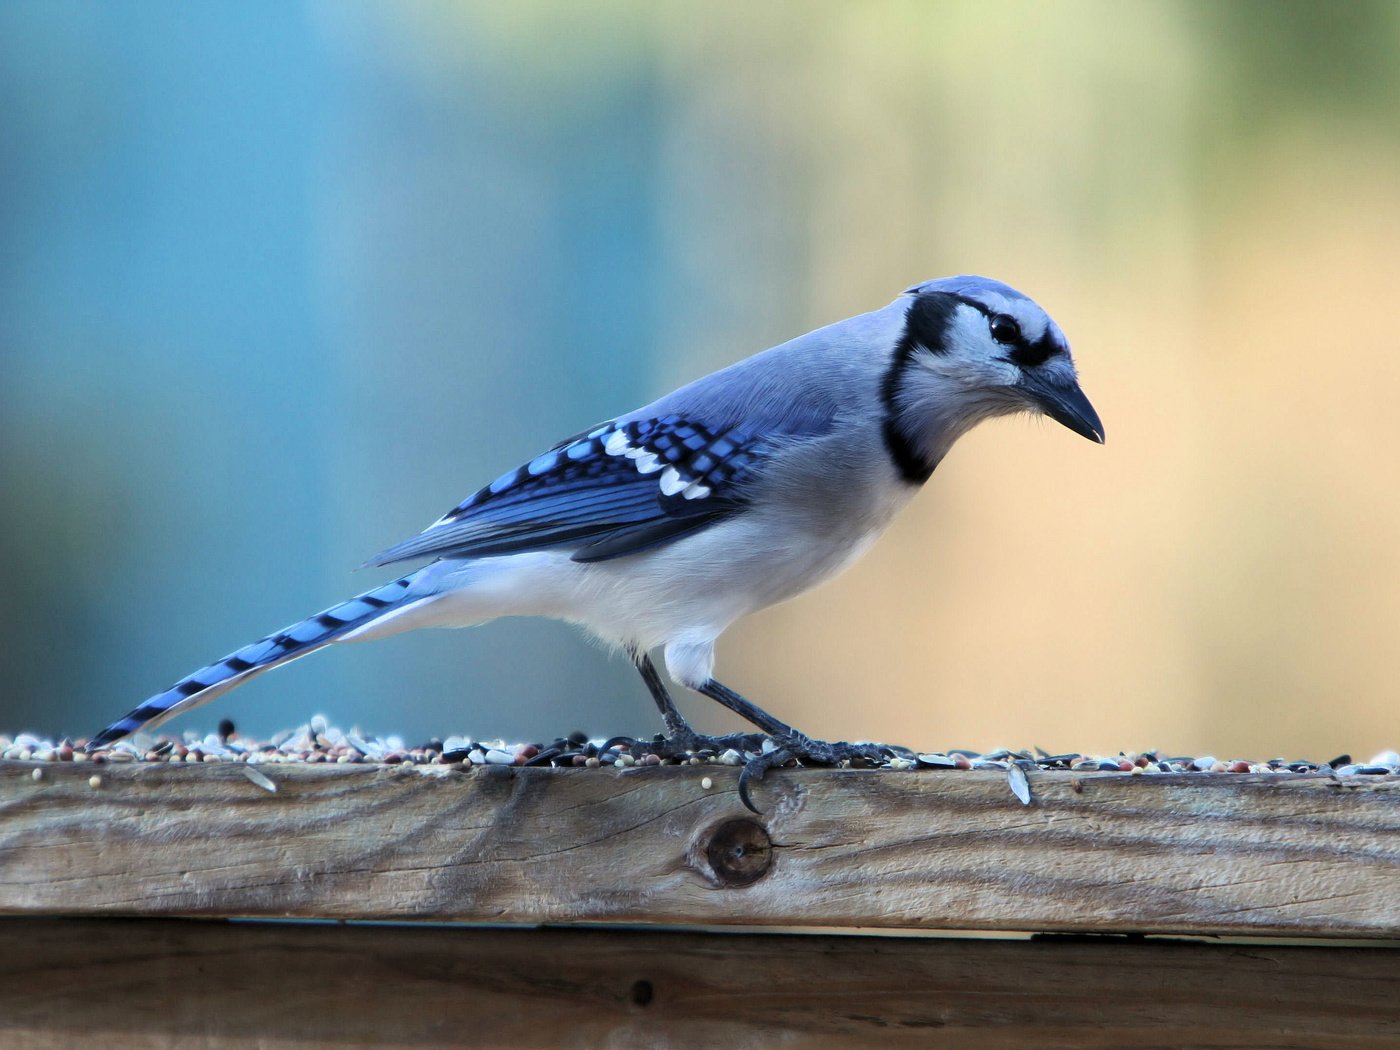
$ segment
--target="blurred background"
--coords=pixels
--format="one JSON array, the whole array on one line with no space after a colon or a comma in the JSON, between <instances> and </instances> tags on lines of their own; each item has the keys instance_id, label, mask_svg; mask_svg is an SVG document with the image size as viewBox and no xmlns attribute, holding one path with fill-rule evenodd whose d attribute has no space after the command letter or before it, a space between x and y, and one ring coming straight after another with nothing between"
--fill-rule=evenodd
<instances>
[{"instance_id":1,"label":"blurred background","mask_svg":"<svg viewBox=\"0 0 1400 1050\"><path fill-rule=\"evenodd\" d=\"M0 16L0 730L85 735L204 662L390 576L354 567L558 439L766 346L888 301L913 281L966 271L994 275L1033 295L1067 331L1109 438L1101 449L1048 422L1001 420L966 437L874 552L834 584L744 622L720 643L720 677L813 735L954 746L1326 757L1395 746L1400 615L1400 340L1391 319L1400 290L1400 8L1390 1L722 3L77 3L7 0ZM207 731L224 715L259 735L324 714L374 733L522 738L657 731L657 713L628 665L561 624L513 620L334 649L254 682L169 726ZM706 729L733 725L709 700L683 704Z\"/></svg>"}]
</instances>

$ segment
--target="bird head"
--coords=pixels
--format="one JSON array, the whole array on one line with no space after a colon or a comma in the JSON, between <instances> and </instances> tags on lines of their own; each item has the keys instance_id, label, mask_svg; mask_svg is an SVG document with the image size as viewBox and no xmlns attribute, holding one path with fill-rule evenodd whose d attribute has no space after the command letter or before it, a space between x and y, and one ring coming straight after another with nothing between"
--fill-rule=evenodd
<instances>
[{"instance_id":1,"label":"bird head","mask_svg":"<svg viewBox=\"0 0 1400 1050\"><path fill-rule=\"evenodd\" d=\"M904 327L885 389L893 437L906 443L914 460L931 470L959 435L984 418L1021 412L1046 415L1080 435L1102 444L1105 432L1098 415L1080 387L1068 344L1059 327L1037 303L1007 285L984 277L960 276L926 282L905 291Z\"/></svg>"}]
</instances>

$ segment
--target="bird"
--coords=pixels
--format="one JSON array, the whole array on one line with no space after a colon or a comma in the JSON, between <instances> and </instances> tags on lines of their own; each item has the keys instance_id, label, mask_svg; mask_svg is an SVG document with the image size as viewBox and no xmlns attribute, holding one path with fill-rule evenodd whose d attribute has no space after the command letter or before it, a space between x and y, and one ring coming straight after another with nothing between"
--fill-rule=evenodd
<instances>
[{"instance_id":1,"label":"bird","mask_svg":"<svg viewBox=\"0 0 1400 1050\"><path fill-rule=\"evenodd\" d=\"M716 639L739 618L828 581L864 553L931 476L957 439L983 420L1021 413L1044 415L1091 441L1104 442L1104 425L1080 386L1068 342L1058 325L1031 298L992 278L962 274L914 284L882 308L828 325L710 373L638 409L581 431L468 496L422 532L370 558L372 567L426 560L428 564L260 639L180 679L98 733L87 748L98 749L197 706L264 672L334 644L376 639L421 627L465 627L509 615L534 615L570 621L630 656L659 710L667 732L656 739L676 753L725 741L696 732L676 704L649 654L659 650L671 679L740 715L772 740L741 771L740 796L755 811L748 788L769 769L791 762L881 761L893 752L885 746L810 738L714 678Z\"/></svg>"}]
</instances>

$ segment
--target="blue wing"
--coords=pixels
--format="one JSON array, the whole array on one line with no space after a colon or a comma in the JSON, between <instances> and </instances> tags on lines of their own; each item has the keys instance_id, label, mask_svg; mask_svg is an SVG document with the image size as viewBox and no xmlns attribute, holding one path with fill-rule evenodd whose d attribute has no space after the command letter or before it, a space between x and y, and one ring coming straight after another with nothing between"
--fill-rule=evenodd
<instances>
[{"instance_id":1,"label":"blue wing","mask_svg":"<svg viewBox=\"0 0 1400 1050\"><path fill-rule=\"evenodd\" d=\"M371 560L375 566L420 557L481 557L570 545L576 546L574 561L598 561L630 554L679 538L745 507L745 483L764 459L764 443L742 428L711 427L672 413L658 418L611 421L565 442L472 495L420 535L388 549Z\"/></svg>"}]
</instances>

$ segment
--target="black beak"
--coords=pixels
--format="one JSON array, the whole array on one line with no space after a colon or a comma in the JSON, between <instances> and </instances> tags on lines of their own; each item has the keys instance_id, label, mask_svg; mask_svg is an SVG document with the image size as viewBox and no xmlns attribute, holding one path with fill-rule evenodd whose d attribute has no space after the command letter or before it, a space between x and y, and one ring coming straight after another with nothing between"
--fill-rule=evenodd
<instances>
[{"instance_id":1,"label":"black beak","mask_svg":"<svg viewBox=\"0 0 1400 1050\"><path fill-rule=\"evenodd\" d=\"M1102 444L1105 439L1103 426L1095 410L1077 383L1071 380L1067 383L1057 382L1035 371L1028 371L1023 374L1019 384L1036 406L1053 419L1081 436Z\"/></svg>"}]
</instances>

